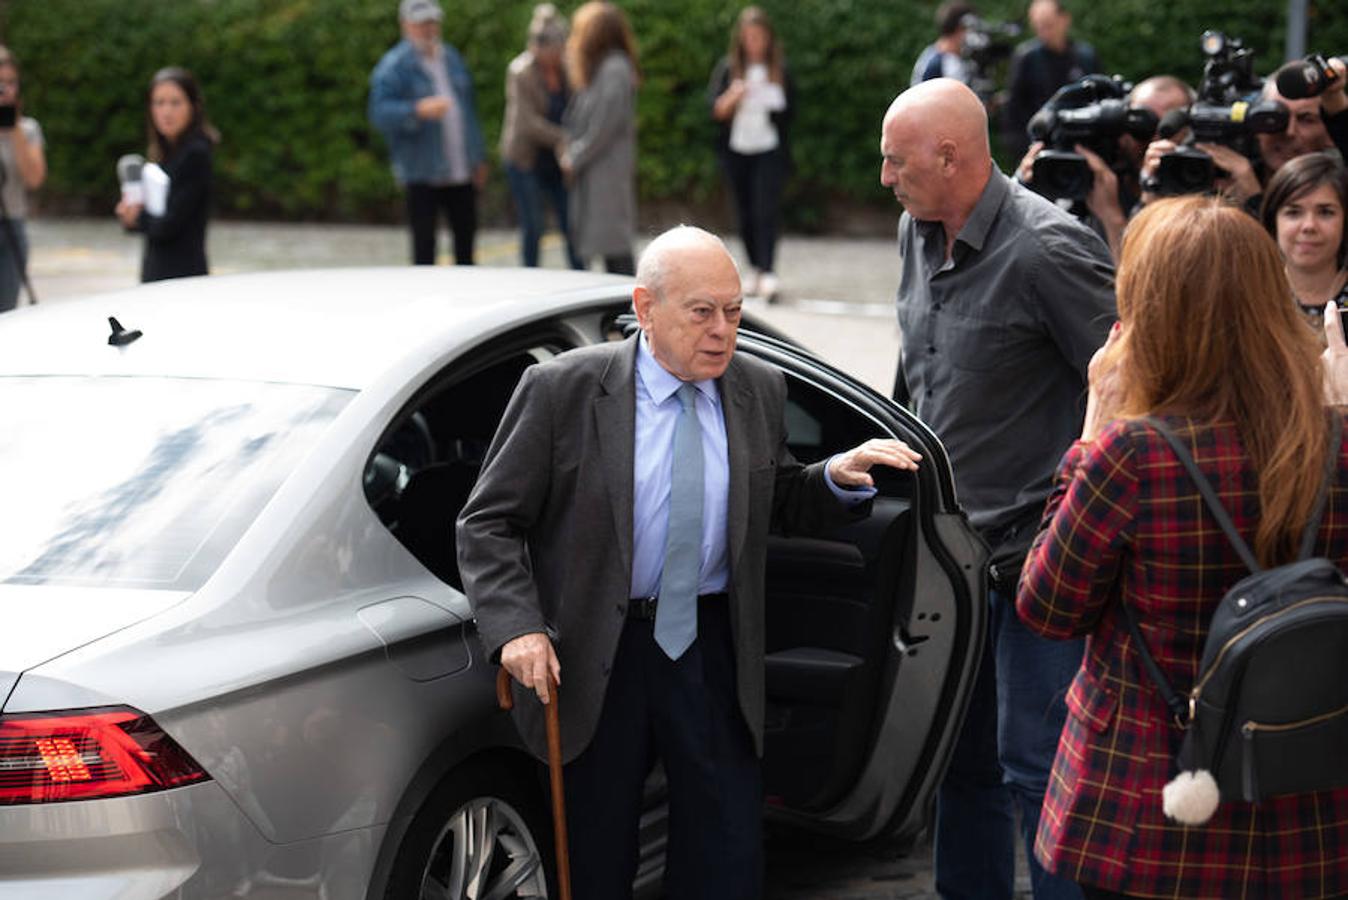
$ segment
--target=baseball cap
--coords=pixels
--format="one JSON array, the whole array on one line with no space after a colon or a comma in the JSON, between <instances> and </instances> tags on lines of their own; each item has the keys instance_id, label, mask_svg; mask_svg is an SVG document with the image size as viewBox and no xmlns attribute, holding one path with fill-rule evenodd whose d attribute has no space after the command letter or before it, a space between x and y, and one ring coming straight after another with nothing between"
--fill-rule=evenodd
<instances>
[{"instance_id":1,"label":"baseball cap","mask_svg":"<svg viewBox=\"0 0 1348 900\"><path fill-rule=\"evenodd\" d=\"M399 11L399 17L401 21L417 24L429 21L440 21L443 17L442 9L436 0L401 0Z\"/></svg>"}]
</instances>

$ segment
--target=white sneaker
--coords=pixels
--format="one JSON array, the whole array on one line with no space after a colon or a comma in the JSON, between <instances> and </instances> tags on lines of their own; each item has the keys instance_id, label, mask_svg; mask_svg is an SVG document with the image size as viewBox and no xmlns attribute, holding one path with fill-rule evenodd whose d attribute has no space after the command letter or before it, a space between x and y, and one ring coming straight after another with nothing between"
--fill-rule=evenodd
<instances>
[{"instance_id":1,"label":"white sneaker","mask_svg":"<svg viewBox=\"0 0 1348 900\"><path fill-rule=\"evenodd\" d=\"M741 279L742 295L746 297L753 296L757 296L759 292L760 280L759 272L755 269L749 269L743 274Z\"/></svg>"},{"instance_id":2,"label":"white sneaker","mask_svg":"<svg viewBox=\"0 0 1348 900\"><path fill-rule=\"evenodd\" d=\"M758 285L760 295L766 299L768 303L774 303L778 298L780 290L780 285L778 277L773 272L764 272L759 276Z\"/></svg>"}]
</instances>

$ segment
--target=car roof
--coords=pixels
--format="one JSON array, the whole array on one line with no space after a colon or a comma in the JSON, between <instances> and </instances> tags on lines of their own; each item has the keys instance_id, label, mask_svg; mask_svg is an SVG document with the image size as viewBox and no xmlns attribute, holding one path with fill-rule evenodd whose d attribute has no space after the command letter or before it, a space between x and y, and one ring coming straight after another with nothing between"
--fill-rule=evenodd
<instances>
[{"instance_id":1,"label":"car roof","mask_svg":"<svg viewBox=\"0 0 1348 900\"><path fill-rule=\"evenodd\" d=\"M402 267L268 272L171 280L143 285L124 291L27 307L0 316L0 375L125 375L217 378L363 388L415 348L432 343L447 347L539 317L622 297L630 291L630 279L596 273L538 269L497 269L473 267ZM144 336L122 347L108 345L110 315L126 330L139 329Z\"/></svg>"}]
</instances>

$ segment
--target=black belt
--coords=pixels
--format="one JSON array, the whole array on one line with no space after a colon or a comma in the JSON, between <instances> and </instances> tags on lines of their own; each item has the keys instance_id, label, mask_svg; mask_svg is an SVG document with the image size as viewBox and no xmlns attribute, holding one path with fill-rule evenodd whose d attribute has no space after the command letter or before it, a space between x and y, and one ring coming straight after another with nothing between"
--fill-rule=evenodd
<instances>
[{"instance_id":1,"label":"black belt","mask_svg":"<svg viewBox=\"0 0 1348 900\"><path fill-rule=\"evenodd\" d=\"M658 603L658 597L650 597L629 599L627 611L628 618L649 621L655 620ZM719 602L723 603L728 601L728 595L725 591L716 593L698 595L698 602Z\"/></svg>"}]
</instances>

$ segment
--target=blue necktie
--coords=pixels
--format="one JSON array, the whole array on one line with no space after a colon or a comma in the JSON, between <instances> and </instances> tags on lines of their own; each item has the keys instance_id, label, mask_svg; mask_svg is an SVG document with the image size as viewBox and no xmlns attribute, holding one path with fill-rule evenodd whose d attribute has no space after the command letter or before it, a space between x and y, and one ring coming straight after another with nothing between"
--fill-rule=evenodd
<instances>
[{"instance_id":1,"label":"blue necktie","mask_svg":"<svg viewBox=\"0 0 1348 900\"><path fill-rule=\"evenodd\" d=\"M701 433L695 402L697 390L692 382L683 382L677 393L682 408L674 433L667 541L658 599L654 631L656 641L671 659L677 660L694 641L697 630L697 601L701 560L703 493L703 455Z\"/></svg>"}]
</instances>

